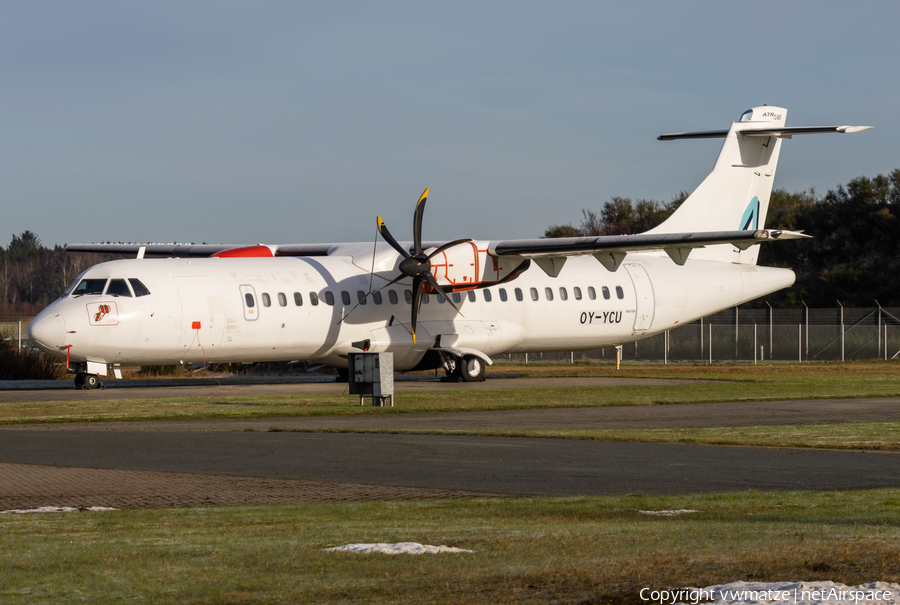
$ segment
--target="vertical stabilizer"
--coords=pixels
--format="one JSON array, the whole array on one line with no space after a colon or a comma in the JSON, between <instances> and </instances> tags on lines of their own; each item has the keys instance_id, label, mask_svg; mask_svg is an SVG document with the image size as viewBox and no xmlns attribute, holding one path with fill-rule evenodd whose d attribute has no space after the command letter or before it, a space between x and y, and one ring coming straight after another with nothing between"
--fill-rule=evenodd
<instances>
[{"instance_id":1,"label":"vertical stabilizer","mask_svg":"<svg viewBox=\"0 0 900 605\"><path fill-rule=\"evenodd\" d=\"M763 229L771 194L782 138L776 135L753 135L751 131L776 129L785 126L786 109L769 106L761 106L748 110L726 131L665 135L659 139L726 137L713 170L701 184L665 222L647 233L656 234L722 231L756 229ZM759 247L753 246L743 251L728 244L711 246L692 251L691 259L728 261L746 264L756 264Z\"/></svg>"}]
</instances>

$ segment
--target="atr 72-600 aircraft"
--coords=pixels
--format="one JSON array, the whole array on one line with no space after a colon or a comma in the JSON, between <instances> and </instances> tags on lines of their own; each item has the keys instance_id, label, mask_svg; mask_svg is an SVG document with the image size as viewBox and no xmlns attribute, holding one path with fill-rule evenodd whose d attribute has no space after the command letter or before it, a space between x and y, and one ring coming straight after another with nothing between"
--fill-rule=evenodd
<instances>
[{"instance_id":1,"label":"atr 72-600 aircraft","mask_svg":"<svg viewBox=\"0 0 900 605\"><path fill-rule=\"evenodd\" d=\"M348 353L360 349L393 352L395 370L444 368L448 376L467 381L482 380L494 354L599 348L641 339L792 285L795 277L790 269L757 267L758 243L803 237L801 233L763 229L782 140L798 134L855 132L869 127L785 127L786 109L764 106L746 111L728 130L669 134L658 139L725 138L713 171L673 214L658 227L637 235L493 241L422 242L422 228L427 189L415 207L412 243L398 243L378 216L378 229L386 243L259 245L76 244L66 250L136 254L138 258L101 263L82 273L62 296L39 314L28 329L32 342L48 353L65 358L78 386L97 387L110 368L119 377L119 365L308 360L345 368Z\"/></svg>"}]
</instances>

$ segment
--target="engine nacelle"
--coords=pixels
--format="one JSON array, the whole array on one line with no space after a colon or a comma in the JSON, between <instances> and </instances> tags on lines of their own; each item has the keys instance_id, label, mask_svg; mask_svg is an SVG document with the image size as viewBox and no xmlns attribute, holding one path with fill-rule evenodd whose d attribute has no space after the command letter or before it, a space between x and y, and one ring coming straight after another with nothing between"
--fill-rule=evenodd
<instances>
[{"instance_id":1,"label":"engine nacelle","mask_svg":"<svg viewBox=\"0 0 900 605\"><path fill-rule=\"evenodd\" d=\"M454 246L431 258L432 273L441 286L448 286L454 290L461 290L488 286L513 279L528 267L529 261L520 258L495 256L488 252L489 241L473 241Z\"/></svg>"}]
</instances>

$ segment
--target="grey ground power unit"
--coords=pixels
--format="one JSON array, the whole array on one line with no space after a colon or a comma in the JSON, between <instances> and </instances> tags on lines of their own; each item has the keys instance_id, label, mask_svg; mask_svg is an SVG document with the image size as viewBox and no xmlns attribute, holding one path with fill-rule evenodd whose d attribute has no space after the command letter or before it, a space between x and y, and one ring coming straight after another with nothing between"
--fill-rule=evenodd
<instances>
[{"instance_id":1,"label":"grey ground power unit","mask_svg":"<svg viewBox=\"0 0 900 605\"><path fill-rule=\"evenodd\" d=\"M390 406L393 407L394 380L393 371L393 353L354 352L348 354L349 394L359 394L361 406L365 396L371 396L373 406L385 406L385 400L390 400Z\"/></svg>"}]
</instances>

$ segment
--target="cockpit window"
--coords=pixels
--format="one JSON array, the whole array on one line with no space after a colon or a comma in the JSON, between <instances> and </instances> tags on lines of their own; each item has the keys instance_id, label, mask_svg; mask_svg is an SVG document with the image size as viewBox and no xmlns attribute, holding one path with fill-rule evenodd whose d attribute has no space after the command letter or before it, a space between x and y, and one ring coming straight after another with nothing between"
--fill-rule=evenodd
<instances>
[{"instance_id":1,"label":"cockpit window","mask_svg":"<svg viewBox=\"0 0 900 605\"><path fill-rule=\"evenodd\" d=\"M753 110L749 109L742 114L740 120L742 122L747 121L751 121L753 116Z\"/></svg>"},{"instance_id":2,"label":"cockpit window","mask_svg":"<svg viewBox=\"0 0 900 605\"><path fill-rule=\"evenodd\" d=\"M97 295L102 294L107 282L106 277L101 279L83 279L74 290L72 294L76 296L91 294Z\"/></svg>"},{"instance_id":3,"label":"cockpit window","mask_svg":"<svg viewBox=\"0 0 900 605\"><path fill-rule=\"evenodd\" d=\"M135 278L129 278L128 280L134 292L135 297L139 297L149 295L150 291L146 287L141 281Z\"/></svg>"},{"instance_id":4,"label":"cockpit window","mask_svg":"<svg viewBox=\"0 0 900 605\"><path fill-rule=\"evenodd\" d=\"M110 296L133 297L124 279L111 279L106 290L106 295Z\"/></svg>"}]
</instances>

